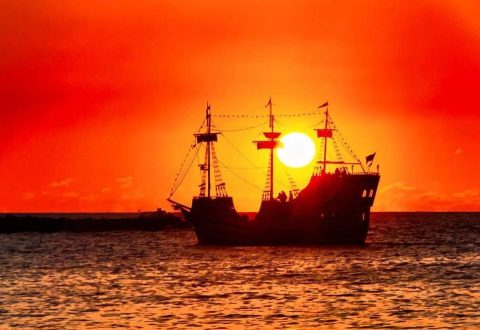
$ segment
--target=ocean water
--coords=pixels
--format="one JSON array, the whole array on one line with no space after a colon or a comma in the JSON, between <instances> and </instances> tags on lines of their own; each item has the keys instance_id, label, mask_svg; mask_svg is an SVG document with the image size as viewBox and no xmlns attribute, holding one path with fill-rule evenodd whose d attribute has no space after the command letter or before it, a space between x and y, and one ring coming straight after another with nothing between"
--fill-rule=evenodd
<instances>
[{"instance_id":1,"label":"ocean water","mask_svg":"<svg viewBox=\"0 0 480 330\"><path fill-rule=\"evenodd\" d=\"M156 232L64 233L40 234L32 233L0 234L0 328L95 329L125 328L134 329L192 328L241 329L277 328L286 329L349 328L480 328L480 214L463 214L382 213L374 215L366 246L280 247L203 247L197 245L194 233L188 230Z\"/></svg>"}]
</instances>

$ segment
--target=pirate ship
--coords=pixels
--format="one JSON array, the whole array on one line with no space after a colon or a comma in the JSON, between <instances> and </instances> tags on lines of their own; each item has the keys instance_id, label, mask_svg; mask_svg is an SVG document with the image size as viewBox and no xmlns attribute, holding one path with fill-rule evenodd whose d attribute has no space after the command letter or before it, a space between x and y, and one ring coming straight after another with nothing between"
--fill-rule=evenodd
<instances>
[{"instance_id":1,"label":"pirate ship","mask_svg":"<svg viewBox=\"0 0 480 330\"><path fill-rule=\"evenodd\" d=\"M281 191L276 199L274 192L275 173L274 168L275 162L274 151L281 146L280 138L281 132L275 131L275 117L272 110L271 98L267 105L269 130L263 133L264 140L254 141L258 150L267 150L269 155L266 187L263 192L259 212L251 219L237 212L234 206L233 198L227 194L226 186L222 179L215 149L215 145L221 132L213 128L211 106L207 104L205 119L199 132L194 134L195 142L191 147L197 154L201 145L205 147L205 160L199 165L202 176L199 194L193 198L191 207L174 201L172 197L188 171L183 171L176 179L168 200L177 210L181 210L187 221L192 222L199 244L233 245L336 244L363 244L368 234L371 207L375 198L380 177L378 166L376 172L369 171L376 154L367 156L365 166L344 140L329 113L327 102L319 107L324 113L323 126L314 130L321 143L321 158L315 167L309 182L303 190L292 189L288 196ZM348 162L343 159L337 142L338 139L352 157L353 161ZM327 149L330 141L337 155L336 159L327 159ZM212 185L212 173L216 183ZM182 167L190 168L191 164Z\"/></svg>"}]
</instances>

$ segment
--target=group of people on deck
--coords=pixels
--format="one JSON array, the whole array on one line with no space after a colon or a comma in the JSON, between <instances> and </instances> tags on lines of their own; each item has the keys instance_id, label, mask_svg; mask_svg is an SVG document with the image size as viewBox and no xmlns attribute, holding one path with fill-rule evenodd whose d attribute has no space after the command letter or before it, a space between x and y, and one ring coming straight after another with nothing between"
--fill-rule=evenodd
<instances>
[{"instance_id":1,"label":"group of people on deck","mask_svg":"<svg viewBox=\"0 0 480 330\"><path fill-rule=\"evenodd\" d=\"M347 174L349 173L347 168L345 167L339 167L341 168L336 168L335 170L335 174L338 175L343 174ZM352 171L353 173L353 168Z\"/></svg>"},{"instance_id":2,"label":"group of people on deck","mask_svg":"<svg viewBox=\"0 0 480 330\"><path fill-rule=\"evenodd\" d=\"M285 191L280 191L276 199L278 201L283 203L287 202L287 193L286 195ZM289 191L288 201L290 202L293 201L294 197L292 191Z\"/></svg>"}]
</instances>

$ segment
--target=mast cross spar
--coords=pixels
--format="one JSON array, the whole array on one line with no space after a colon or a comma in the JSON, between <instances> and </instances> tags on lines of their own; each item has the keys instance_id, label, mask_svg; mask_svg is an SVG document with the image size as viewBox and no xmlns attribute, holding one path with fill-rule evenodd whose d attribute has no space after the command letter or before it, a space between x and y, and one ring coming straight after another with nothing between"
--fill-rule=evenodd
<instances>
[{"instance_id":1,"label":"mast cross spar","mask_svg":"<svg viewBox=\"0 0 480 330\"><path fill-rule=\"evenodd\" d=\"M274 200L274 151L280 144L278 140L281 134L280 132L274 132L274 123L273 106L271 96L266 106L269 110L269 124L270 132L263 132L264 136L269 140L255 141L253 142L257 144L257 150L264 149L269 149L270 151L269 172L267 177L268 189L268 200Z\"/></svg>"}]
</instances>

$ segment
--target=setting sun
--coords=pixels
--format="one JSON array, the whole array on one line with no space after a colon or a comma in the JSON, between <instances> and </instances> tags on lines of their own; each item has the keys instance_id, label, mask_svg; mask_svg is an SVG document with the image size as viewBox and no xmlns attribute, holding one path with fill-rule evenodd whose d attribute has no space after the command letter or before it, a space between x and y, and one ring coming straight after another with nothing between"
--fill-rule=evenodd
<instances>
[{"instance_id":1,"label":"setting sun","mask_svg":"<svg viewBox=\"0 0 480 330\"><path fill-rule=\"evenodd\" d=\"M314 157L315 153L315 146L313 141L306 135L302 133L295 132L285 135L281 140L283 146L277 150L277 155L281 162L286 166L296 168L305 166L311 162Z\"/></svg>"}]
</instances>

